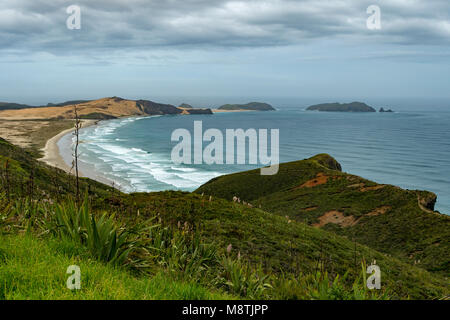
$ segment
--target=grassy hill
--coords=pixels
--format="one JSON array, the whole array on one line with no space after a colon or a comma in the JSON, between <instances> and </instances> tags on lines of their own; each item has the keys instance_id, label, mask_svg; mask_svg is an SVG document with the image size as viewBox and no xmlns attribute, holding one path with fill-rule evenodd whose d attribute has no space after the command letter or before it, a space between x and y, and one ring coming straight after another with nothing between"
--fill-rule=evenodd
<instances>
[{"instance_id":1,"label":"grassy hill","mask_svg":"<svg viewBox=\"0 0 450 320\"><path fill-rule=\"evenodd\" d=\"M351 174L344 173L336 160L327 155L319 155L306 160L282 164L277 175L269 176L261 176L259 170L256 170L219 177L212 180L199 188L196 192L203 193L230 200L235 196L264 210L300 222L305 222L315 227L324 229L357 241L379 251L395 256L412 265L416 265L431 271L436 271L448 276L450 271L450 217L433 211L436 198L434 194L424 191L406 190L390 185L381 185Z\"/></svg>"},{"instance_id":2,"label":"grassy hill","mask_svg":"<svg viewBox=\"0 0 450 320\"><path fill-rule=\"evenodd\" d=\"M79 117L83 119L96 119L100 120L111 119L122 117L133 116L163 115L170 114L189 114L193 113L198 114L202 113L211 114L211 110L207 109L203 109L187 110L178 108L172 105L158 103L147 100L130 100L117 97L111 97L89 101L71 101L56 105L51 105L44 107L34 108L36 107L25 108L21 107L16 109L2 110L0 107L0 119L11 120L19 119L20 120L40 120L45 119L60 120L75 119L74 108L76 106Z\"/></svg>"},{"instance_id":3,"label":"grassy hill","mask_svg":"<svg viewBox=\"0 0 450 320\"><path fill-rule=\"evenodd\" d=\"M448 279L348 239L333 232L313 227L284 215L277 215L264 210L199 193L170 192L125 194L88 179L82 179L82 189L86 194L85 205L74 206L74 178L38 162L28 153L0 139L0 216L0 277L7 280L0 283L0 296L4 298L47 298L68 297L63 281L66 265L75 261L86 268L90 279L85 290L75 294L75 299L96 298L193 298L342 299L416 298L441 298L448 295ZM375 259L382 271L383 292L370 292L365 288L362 267ZM314 160L324 170L330 170L319 164L332 162L329 157ZM33 269L33 263L37 264L34 274L27 276L23 273L26 267ZM270 195L270 189L261 185L262 195ZM43 279L48 279L50 284L42 291ZM122 245L114 245L118 239L123 239ZM25 261L28 256L36 257ZM115 288L121 288L114 295Z\"/></svg>"}]
</instances>

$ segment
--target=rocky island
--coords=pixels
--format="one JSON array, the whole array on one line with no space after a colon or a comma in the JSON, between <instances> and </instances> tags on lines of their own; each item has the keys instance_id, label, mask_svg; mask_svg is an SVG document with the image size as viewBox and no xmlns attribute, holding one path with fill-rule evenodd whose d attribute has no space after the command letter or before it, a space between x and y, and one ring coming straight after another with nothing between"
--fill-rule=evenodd
<instances>
[{"instance_id":1,"label":"rocky island","mask_svg":"<svg viewBox=\"0 0 450 320\"><path fill-rule=\"evenodd\" d=\"M216 110L223 111L274 111L275 109L270 104L257 102L250 102L252 103L242 104L227 104L220 107Z\"/></svg>"},{"instance_id":2,"label":"rocky island","mask_svg":"<svg viewBox=\"0 0 450 320\"><path fill-rule=\"evenodd\" d=\"M376 110L372 107L367 105L367 104L360 102L353 102L351 103L328 103L313 105L307 108L306 110L310 111L333 112L376 112Z\"/></svg>"}]
</instances>

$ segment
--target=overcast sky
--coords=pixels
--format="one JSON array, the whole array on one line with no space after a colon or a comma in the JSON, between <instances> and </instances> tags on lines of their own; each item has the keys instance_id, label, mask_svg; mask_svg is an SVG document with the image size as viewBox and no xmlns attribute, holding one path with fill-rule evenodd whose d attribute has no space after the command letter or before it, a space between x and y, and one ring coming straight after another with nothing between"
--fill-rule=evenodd
<instances>
[{"instance_id":1,"label":"overcast sky","mask_svg":"<svg viewBox=\"0 0 450 320\"><path fill-rule=\"evenodd\" d=\"M0 0L0 101L12 101L33 104L114 96L129 98L226 96L265 97L306 97L326 100L405 97L423 99L450 99L450 0L444 0L323 0L257 0L238 1L216 0L83 0L75 1L53 0ZM65 24L69 15L65 12L69 5L78 5L81 9L81 30L69 30ZM381 12L381 30L369 30L366 25L368 5L379 5Z\"/></svg>"}]
</instances>

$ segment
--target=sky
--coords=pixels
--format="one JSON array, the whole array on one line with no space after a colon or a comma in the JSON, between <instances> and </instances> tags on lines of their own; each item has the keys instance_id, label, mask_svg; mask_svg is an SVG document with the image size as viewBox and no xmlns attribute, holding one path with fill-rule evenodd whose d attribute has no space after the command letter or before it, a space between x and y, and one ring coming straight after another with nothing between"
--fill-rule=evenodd
<instances>
[{"instance_id":1,"label":"sky","mask_svg":"<svg viewBox=\"0 0 450 320\"><path fill-rule=\"evenodd\" d=\"M308 98L322 102L370 99L387 99L406 98L419 101L436 100L450 108L450 0L327 0L253 0L239 1L217 0L1 0L0 5L0 101L24 103L35 105L79 99L92 99L110 96L118 96L131 99L160 99L177 97L189 101L189 97L247 97L260 100L270 97ZM72 15L66 11L72 4L80 7L80 29L68 29L66 21ZM380 8L380 29L367 28L367 20L374 13L366 11L371 4Z\"/></svg>"}]
</instances>

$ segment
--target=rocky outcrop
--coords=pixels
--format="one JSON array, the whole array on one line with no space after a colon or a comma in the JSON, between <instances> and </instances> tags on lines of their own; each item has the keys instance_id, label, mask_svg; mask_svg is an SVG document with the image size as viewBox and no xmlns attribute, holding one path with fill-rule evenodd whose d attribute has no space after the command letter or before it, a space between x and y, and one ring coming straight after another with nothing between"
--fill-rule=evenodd
<instances>
[{"instance_id":1,"label":"rocky outcrop","mask_svg":"<svg viewBox=\"0 0 450 320\"><path fill-rule=\"evenodd\" d=\"M211 109L184 109L183 112L183 114L197 115L198 114L213 114L213 113Z\"/></svg>"},{"instance_id":2,"label":"rocky outcrop","mask_svg":"<svg viewBox=\"0 0 450 320\"><path fill-rule=\"evenodd\" d=\"M172 105L166 104L162 104L147 100L136 100L136 105L144 114L149 115L153 115L174 114L179 114L183 111L179 109Z\"/></svg>"},{"instance_id":3,"label":"rocky outcrop","mask_svg":"<svg viewBox=\"0 0 450 320\"><path fill-rule=\"evenodd\" d=\"M333 170L342 171L342 168L339 162L331 156L327 154L320 154L310 158L310 160L314 160L318 162L321 165L329 169Z\"/></svg>"},{"instance_id":4,"label":"rocky outcrop","mask_svg":"<svg viewBox=\"0 0 450 320\"><path fill-rule=\"evenodd\" d=\"M431 192L427 191L417 191L418 203L420 208L425 211L428 212L434 212L437 199L437 195Z\"/></svg>"},{"instance_id":5,"label":"rocky outcrop","mask_svg":"<svg viewBox=\"0 0 450 320\"><path fill-rule=\"evenodd\" d=\"M183 103L177 108L182 110L182 114L186 114L187 115L192 114L190 115L197 114L213 114L212 110L208 108L195 108L188 104L184 103Z\"/></svg>"}]
</instances>

